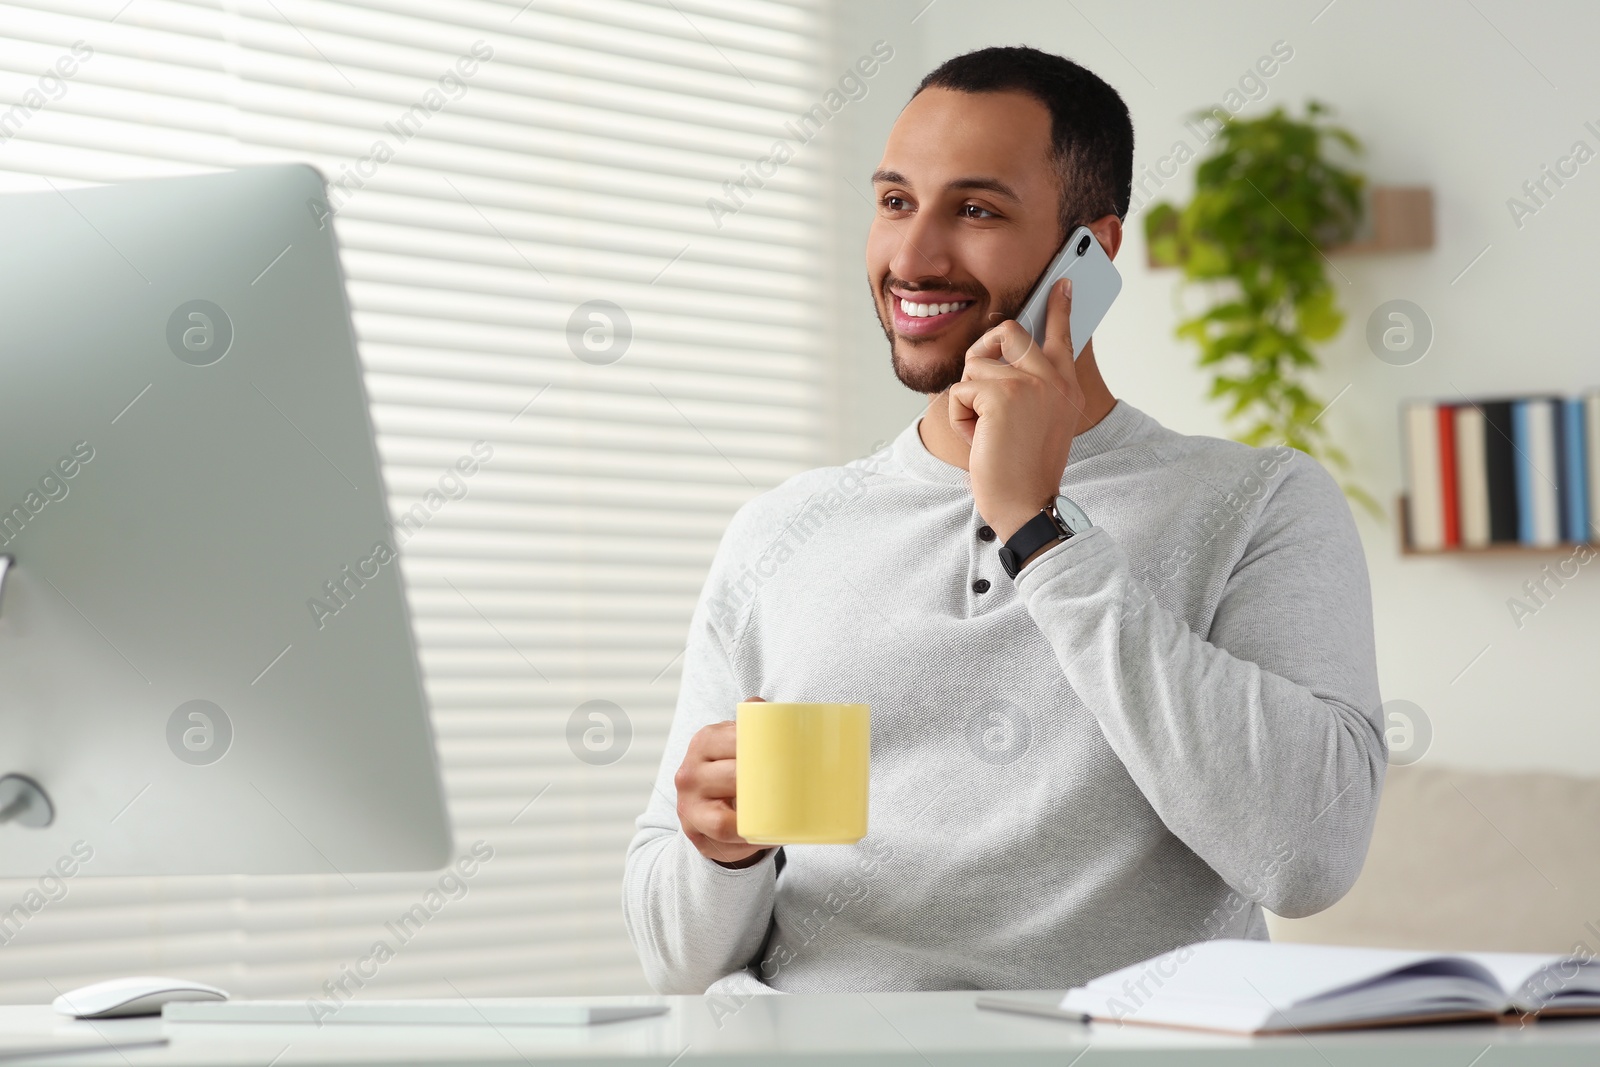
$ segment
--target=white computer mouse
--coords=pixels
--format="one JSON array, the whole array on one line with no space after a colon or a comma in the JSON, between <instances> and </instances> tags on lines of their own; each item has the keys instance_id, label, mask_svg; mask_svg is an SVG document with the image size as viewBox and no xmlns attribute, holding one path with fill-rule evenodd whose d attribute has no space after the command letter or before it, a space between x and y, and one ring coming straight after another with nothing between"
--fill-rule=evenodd
<instances>
[{"instance_id":1,"label":"white computer mouse","mask_svg":"<svg viewBox=\"0 0 1600 1067\"><path fill-rule=\"evenodd\" d=\"M178 978L154 976L135 976L94 983L60 995L51 1004L57 1012L78 1018L103 1018L160 1014L162 1005L176 1001L221 1001L229 999L225 990L204 983Z\"/></svg>"}]
</instances>

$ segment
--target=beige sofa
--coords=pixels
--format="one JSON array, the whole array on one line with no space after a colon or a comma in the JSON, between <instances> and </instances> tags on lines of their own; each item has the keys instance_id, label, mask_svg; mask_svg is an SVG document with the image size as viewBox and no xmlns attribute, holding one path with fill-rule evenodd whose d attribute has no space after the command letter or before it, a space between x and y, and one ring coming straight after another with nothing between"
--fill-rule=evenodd
<instances>
[{"instance_id":1,"label":"beige sofa","mask_svg":"<svg viewBox=\"0 0 1600 1067\"><path fill-rule=\"evenodd\" d=\"M1319 915L1291 920L1268 916L1274 940L1421 948L1600 953L1600 780L1545 773L1491 773L1460 771L1423 765L1390 768L1366 865L1347 897Z\"/></svg>"}]
</instances>

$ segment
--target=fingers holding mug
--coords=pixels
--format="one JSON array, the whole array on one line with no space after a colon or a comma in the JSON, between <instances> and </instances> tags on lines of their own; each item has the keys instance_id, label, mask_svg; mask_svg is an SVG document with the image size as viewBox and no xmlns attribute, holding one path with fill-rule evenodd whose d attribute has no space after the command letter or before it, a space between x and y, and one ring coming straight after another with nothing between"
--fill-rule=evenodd
<instances>
[{"instance_id":1,"label":"fingers holding mug","mask_svg":"<svg viewBox=\"0 0 1600 1067\"><path fill-rule=\"evenodd\" d=\"M673 779L678 793L677 810L680 825L685 835L702 855L725 866L742 867L757 862L765 847L748 843L738 834L736 808L736 723L730 720L709 724L692 737L683 761Z\"/></svg>"}]
</instances>

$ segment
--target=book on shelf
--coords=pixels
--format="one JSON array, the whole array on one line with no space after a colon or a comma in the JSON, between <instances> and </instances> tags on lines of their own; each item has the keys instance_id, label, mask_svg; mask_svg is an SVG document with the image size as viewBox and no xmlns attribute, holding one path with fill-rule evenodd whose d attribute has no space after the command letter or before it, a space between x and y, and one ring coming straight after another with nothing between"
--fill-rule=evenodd
<instances>
[{"instance_id":1,"label":"book on shelf","mask_svg":"<svg viewBox=\"0 0 1600 1067\"><path fill-rule=\"evenodd\" d=\"M1460 545L1459 523L1457 462L1453 412L1449 405L1438 405L1434 413L1437 433L1440 465L1441 535L1443 547L1456 547Z\"/></svg>"},{"instance_id":2,"label":"book on shelf","mask_svg":"<svg viewBox=\"0 0 1600 1067\"><path fill-rule=\"evenodd\" d=\"M1404 412L1405 441L1410 507L1410 532L1413 546L1423 549L1438 549L1444 546L1444 529L1442 511L1441 467L1437 432L1436 405L1428 402L1412 402L1405 405Z\"/></svg>"},{"instance_id":3,"label":"book on shelf","mask_svg":"<svg viewBox=\"0 0 1600 1067\"><path fill-rule=\"evenodd\" d=\"M1487 952L1438 952L1228 939L1199 942L1102 976L1064 994L1059 1009L1086 1014L1093 1020L1250 1034L1293 1033L1440 1021L1600 1014L1600 962L1588 955Z\"/></svg>"},{"instance_id":4,"label":"book on shelf","mask_svg":"<svg viewBox=\"0 0 1600 1067\"><path fill-rule=\"evenodd\" d=\"M1481 409L1471 405L1457 405L1453 409L1458 488L1457 495L1460 524L1460 544L1469 547L1486 547L1491 541L1490 506L1486 448L1486 421Z\"/></svg>"},{"instance_id":5,"label":"book on shelf","mask_svg":"<svg viewBox=\"0 0 1600 1067\"><path fill-rule=\"evenodd\" d=\"M1587 452L1585 447L1586 425L1585 403L1581 398L1569 397L1563 400L1562 430L1563 464L1563 485L1568 488L1563 498L1564 540L1575 542L1587 540L1588 510L1590 505Z\"/></svg>"},{"instance_id":6,"label":"book on shelf","mask_svg":"<svg viewBox=\"0 0 1600 1067\"><path fill-rule=\"evenodd\" d=\"M1511 401L1493 400L1481 404L1486 420L1486 466L1490 497L1491 543L1511 543L1517 540L1517 511L1514 479L1514 450L1512 444Z\"/></svg>"},{"instance_id":7,"label":"book on shelf","mask_svg":"<svg viewBox=\"0 0 1600 1067\"><path fill-rule=\"evenodd\" d=\"M1585 459L1587 481L1585 540L1594 540L1596 536L1597 520L1600 520L1600 390L1595 390L1583 396Z\"/></svg>"},{"instance_id":8,"label":"book on shelf","mask_svg":"<svg viewBox=\"0 0 1600 1067\"><path fill-rule=\"evenodd\" d=\"M1516 544L1540 548L1595 538L1591 525L1600 495L1600 391L1597 387L1577 396L1537 395L1455 401L1409 400L1401 405L1409 547L1422 552Z\"/></svg>"},{"instance_id":9,"label":"book on shelf","mask_svg":"<svg viewBox=\"0 0 1600 1067\"><path fill-rule=\"evenodd\" d=\"M1546 547L1560 542L1559 524L1557 434L1552 401L1547 398L1525 398L1512 402L1513 438L1516 451L1515 474L1517 493L1520 544Z\"/></svg>"}]
</instances>

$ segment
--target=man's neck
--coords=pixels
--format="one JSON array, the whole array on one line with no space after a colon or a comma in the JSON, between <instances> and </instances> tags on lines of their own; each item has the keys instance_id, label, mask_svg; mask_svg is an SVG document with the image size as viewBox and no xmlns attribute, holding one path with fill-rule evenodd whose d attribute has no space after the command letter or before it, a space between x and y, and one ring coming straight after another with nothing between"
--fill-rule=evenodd
<instances>
[{"instance_id":1,"label":"man's neck","mask_svg":"<svg viewBox=\"0 0 1600 1067\"><path fill-rule=\"evenodd\" d=\"M970 446L950 425L948 411L948 391L931 395L925 416L918 425L919 436L927 450L938 459L964 470L969 469ZM1085 394L1085 406L1076 431L1080 434L1099 422L1111 411L1116 402L1098 371L1091 340L1086 346L1075 363L1077 376Z\"/></svg>"}]
</instances>

